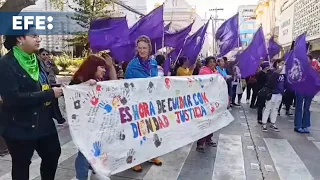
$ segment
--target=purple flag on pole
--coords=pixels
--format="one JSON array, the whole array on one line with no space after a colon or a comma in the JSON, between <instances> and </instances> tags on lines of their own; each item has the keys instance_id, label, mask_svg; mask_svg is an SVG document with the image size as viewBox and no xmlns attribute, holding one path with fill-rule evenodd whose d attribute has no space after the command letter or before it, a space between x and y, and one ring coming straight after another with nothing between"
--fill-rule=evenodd
<instances>
[{"instance_id":1,"label":"purple flag on pole","mask_svg":"<svg viewBox=\"0 0 320 180\"><path fill-rule=\"evenodd\" d=\"M129 29L127 24L126 17L118 17L116 18L107 18L99 19L94 21L90 24L89 35L88 34L89 38L90 47L94 53L97 52L104 50L110 49L113 44L120 38L125 34L127 34Z\"/></svg>"},{"instance_id":2,"label":"purple flag on pole","mask_svg":"<svg viewBox=\"0 0 320 180\"><path fill-rule=\"evenodd\" d=\"M281 47L276 41L275 43L274 36L272 36L269 41L268 45L268 49L269 57L272 58L276 55L281 51Z\"/></svg>"},{"instance_id":3,"label":"purple flag on pole","mask_svg":"<svg viewBox=\"0 0 320 180\"><path fill-rule=\"evenodd\" d=\"M164 30L163 9L163 5L155 9L147 15L141 19L135 24L130 28L129 37L131 41L132 42L136 41L137 38L142 35L146 35L147 36L151 39L155 39L163 36Z\"/></svg>"},{"instance_id":4,"label":"purple flag on pole","mask_svg":"<svg viewBox=\"0 0 320 180\"><path fill-rule=\"evenodd\" d=\"M164 31L163 10L163 5L151 11L148 15L147 15L142 18L135 24L129 29L129 33L128 34L123 36L112 46L111 51L112 56L118 61L128 61L132 59L135 55L135 42L138 37L143 35L148 36L151 40L155 39L160 38L163 36Z\"/></svg>"},{"instance_id":5,"label":"purple flag on pole","mask_svg":"<svg viewBox=\"0 0 320 180\"><path fill-rule=\"evenodd\" d=\"M221 57L225 55L232 50L236 48L241 46L241 43L239 33L239 15L237 14L232 17L224 22L219 28L216 32L216 39L218 42L220 54L219 57Z\"/></svg>"},{"instance_id":6,"label":"purple flag on pole","mask_svg":"<svg viewBox=\"0 0 320 180\"><path fill-rule=\"evenodd\" d=\"M311 62L309 62L307 55L306 40L306 36L307 35L303 34L299 36L298 36L295 42L294 48L293 49L288 55L286 61L286 69L285 67L287 80L293 90L302 94L309 95L315 95L320 89L320 77L318 73L311 67Z\"/></svg>"},{"instance_id":7,"label":"purple flag on pole","mask_svg":"<svg viewBox=\"0 0 320 180\"><path fill-rule=\"evenodd\" d=\"M193 24L193 23L183 29L177 32L165 32L164 35L164 46L166 47L170 47L178 49L180 49L182 48L185 41L192 28ZM162 48L162 38L159 38L155 40L154 43L157 48L158 49Z\"/></svg>"},{"instance_id":8,"label":"purple flag on pole","mask_svg":"<svg viewBox=\"0 0 320 180\"><path fill-rule=\"evenodd\" d=\"M170 28L172 22L168 23L164 28L165 33L166 32L169 32Z\"/></svg>"},{"instance_id":9,"label":"purple flag on pole","mask_svg":"<svg viewBox=\"0 0 320 180\"><path fill-rule=\"evenodd\" d=\"M190 63L194 64L196 62L198 55L200 52L202 48L204 42L207 29L209 22L209 21L204 25L196 32L192 35L186 39L184 46L183 45L181 56L185 56L189 58Z\"/></svg>"},{"instance_id":10,"label":"purple flag on pole","mask_svg":"<svg viewBox=\"0 0 320 180\"><path fill-rule=\"evenodd\" d=\"M236 60L238 61L241 74L242 78L245 78L251 75L255 74L260 64L261 60L263 60L267 58L267 49L266 45L263 31L262 27L260 27L255 34L252 41L249 45L241 54L237 55Z\"/></svg>"}]
</instances>

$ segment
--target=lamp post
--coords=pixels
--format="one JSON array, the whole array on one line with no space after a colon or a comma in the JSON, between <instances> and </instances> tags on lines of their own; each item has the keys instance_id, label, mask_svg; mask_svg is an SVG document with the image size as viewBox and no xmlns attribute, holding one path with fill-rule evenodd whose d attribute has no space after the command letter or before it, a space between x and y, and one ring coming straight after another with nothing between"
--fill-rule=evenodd
<instances>
[{"instance_id":1,"label":"lamp post","mask_svg":"<svg viewBox=\"0 0 320 180\"><path fill-rule=\"evenodd\" d=\"M218 19L218 11L222 11L225 9L221 8L216 8L212 9L209 9L209 12L213 12L215 13L213 17L213 15L211 15L212 25L213 43L212 41L213 45L213 55L217 55L217 45L215 37L216 36L217 22L222 20L223 22L223 19Z\"/></svg>"}]
</instances>

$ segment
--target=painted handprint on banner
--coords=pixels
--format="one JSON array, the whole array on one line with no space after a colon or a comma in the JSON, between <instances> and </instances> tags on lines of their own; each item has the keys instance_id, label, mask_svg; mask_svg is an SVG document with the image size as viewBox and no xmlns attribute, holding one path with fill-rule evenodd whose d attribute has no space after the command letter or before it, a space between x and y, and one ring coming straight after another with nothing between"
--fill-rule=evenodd
<instances>
[{"instance_id":1,"label":"painted handprint on banner","mask_svg":"<svg viewBox=\"0 0 320 180\"><path fill-rule=\"evenodd\" d=\"M135 153L134 149L130 149L128 153L127 152L127 157L126 161L129 165L130 164L133 162L134 158L133 157Z\"/></svg>"},{"instance_id":2,"label":"painted handprint on banner","mask_svg":"<svg viewBox=\"0 0 320 180\"><path fill-rule=\"evenodd\" d=\"M87 96L86 100L90 101L90 102L93 106L97 106L99 102L99 99L100 93L97 91L92 90L92 92L89 92L87 95Z\"/></svg>"},{"instance_id":3,"label":"painted handprint on banner","mask_svg":"<svg viewBox=\"0 0 320 180\"><path fill-rule=\"evenodd\" d=\"M107 153L103 153L100 157L101 163L104 165L106 165L108 158Z\"/></svg>"},{"instance_id":4,"label":"painted handprint on banner","mask_svg":"<svg viewBox=\"0 0 320 180\"><path fill-rule=\"evenodd\" d=\"M97 85L96 88L96 90L97 92L101 92L103 89L101 85Z\"/></svg>"},{"instance_id":5,"label":"painted handprint on banner","mask_svg":"<svg viewBox=\"0 0 320 180\"><path fill-rule=\"evenodd\" d=\"M168 89L170 89L171 85L171 80L169 78L165 78L165 87Z\"/></svg>"},{"instance_id":6,"label":"painted handprint on banner","mask_svg":"<svg viewBox=\"0 0 320 180\"><path fill-rule=\"evenodd\" d=\"M153 93L152 92L154 88L155 90L154 83L150 81L148 85L147 91L148 89L149 93Z\"/></svg>"},{"instance_id":7,"label":"painted handprint on banner","mask_svg":"<svg viewBox=\"0 0 320 180\"><path fill-rule=\"evenodd\" d=\"M105 101L103 101L99 103L99 107L105 110L105 113L104 114L110 113L112 110L112 106Z\"/></svg>"},{"instance_id":8,"label":"painted handprint on banner","mask_svg":"<svg viewBox=\"0 0 320 180\"><path fill-rule=\"evenodd\" d=\"M124 130L121 131L117 133L117 137L121 140L125 140L126 137L124 133Z\"/></svg>"},{"instance_id":9,"label":"painted handprint on banner","mask_svg":"<svg viewBox=\"0 0 320 180\"><path fill-rule=\"evenodd\" d=\"M197 82L198 82L201 88L204 88L203 81L201 78L198 78Z\"/></svg>"},{"instance_id":10,"label":"painted handprint on banner","mask_svg":"<svg viewBox=\"0 0 320 180\"><path fill-rule=\"evenodd\" d=\"M74 96L75 97L70 98L73 100L74 109L78 110L79 109L81 108L81 102L80 104L81 97L80 93L76 92Z\"/></svg>"},{"instance_id":11,"label":"painted handprint on banner","mask_svg":"<svg viewBox=\"0 0 320 180\"><path fill-rule=\"evenodd\" d=\"M191 87L194 81L195 80L191 78L187 78L188 82L187 83L189 87Z\"/></svg>"},{"instance_id":12,"label":"painted handprint on banner","mask_svg":"<svg viewBox=\"0 0 320 180\"><path fill-rule=\"evenodd\" d=\"M146 140L146 136L143 136L142 140L140 140L140 145L144 145L143 144Z\"/></svg>"},{"instance_id":13,"label":"painted handprint on banner","mask_svg":"<svg viewBox=\"0 0 320 180\"><path fill-rule=\"evenodd\" d=\"M159 147L161 144L162 139L157 136L159 135L155 134L154 135L154 140L153 138L154 142L154 145L157 147Z\"/></svg>"},{"instance_id":14,"label":"painted handprint on banner","mask_svg":"<svg viewBox=\"0 0 320 180\"><path fill-rule=\"evenodd\" d=\"M92 151L94 156L97 157L101 156L102 143L99 141L97 141L93 143L93 150Z\"/></svg>"}]
</instances>

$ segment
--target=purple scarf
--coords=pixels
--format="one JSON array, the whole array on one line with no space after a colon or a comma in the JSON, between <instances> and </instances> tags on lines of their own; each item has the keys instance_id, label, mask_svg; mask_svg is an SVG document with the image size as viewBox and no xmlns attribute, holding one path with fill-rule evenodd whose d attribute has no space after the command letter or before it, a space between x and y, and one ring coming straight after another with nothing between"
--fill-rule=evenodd
<instances>
[{"instance_id":1,"label":"purple scarf","mask_svg":"<svg viewBox=\"0 0 320 180\"><path fill-rule=\"evenodd\" d=\"M142 60L142 58L138 56L137 57L143 69L148 73L150 73L151 68L150 65L150 59L146 60Z\"/></svg>"}]
</instances>

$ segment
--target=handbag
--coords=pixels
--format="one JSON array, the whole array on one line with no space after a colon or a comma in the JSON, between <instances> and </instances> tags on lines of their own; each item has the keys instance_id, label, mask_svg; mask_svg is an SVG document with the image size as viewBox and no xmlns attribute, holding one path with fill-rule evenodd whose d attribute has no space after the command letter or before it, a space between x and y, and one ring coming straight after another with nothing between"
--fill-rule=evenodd
<instances>
[{"instance_id":1,"label":"handbag","mask_svg":"<svg viewBox=\"0 0 320 180\"><path fill-rule=\"evenodd\" d=\"M267 87L263 87L260 91L259 89L258 96L264 98L268 101L271 100L272 96L272 90L271 89Z\"/></svg>"}]
</instances>

